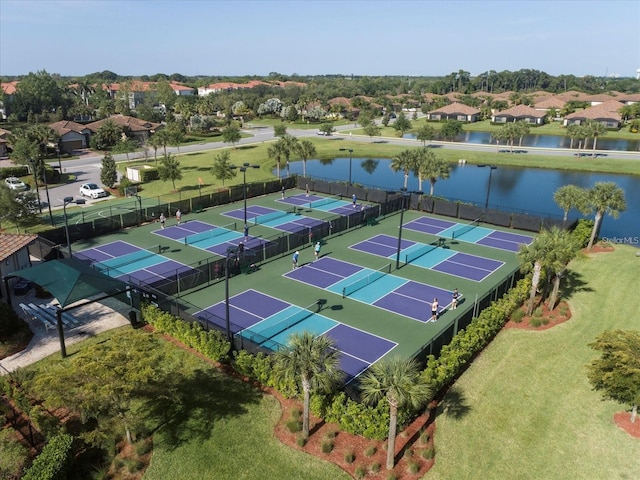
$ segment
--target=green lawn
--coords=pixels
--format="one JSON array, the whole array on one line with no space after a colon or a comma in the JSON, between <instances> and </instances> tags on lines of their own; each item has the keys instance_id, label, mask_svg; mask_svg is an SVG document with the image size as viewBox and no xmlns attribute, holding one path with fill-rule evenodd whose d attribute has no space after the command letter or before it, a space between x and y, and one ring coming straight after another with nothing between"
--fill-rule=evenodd
<instances>
[{"instance_id":1,"label":"green lawn","mask_svg":"<svg viewBox=\"0 0 640 480\"><path fill-rule=\"evenodd\" d=\"M444 400L439 412L435 439L437 455L435 467L423 478L428 480L445 479L624 479L638 478L640 459L638 441L616 427L613 421L613 414L626 408L611 401L603 401L597 392L592 391L586 377L585 366L598 354L587 346L601 332L608 329L636 329L640 302L637 292L637 272L640 261L633 247L617 247L615 253L601 254L571 264L569 299L573 317L570 321L546 331L504 330L459 380Z\"/></svg>"}]
</instances>

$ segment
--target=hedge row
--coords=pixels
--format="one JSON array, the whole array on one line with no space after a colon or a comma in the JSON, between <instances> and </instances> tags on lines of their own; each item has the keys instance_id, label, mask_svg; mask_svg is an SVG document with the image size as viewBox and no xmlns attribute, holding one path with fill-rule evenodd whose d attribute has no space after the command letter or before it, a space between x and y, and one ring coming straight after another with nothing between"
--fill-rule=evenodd
<instances>
[{"instance_id":1,"label":"hedge row","mask_svg":"<svg viewBox=\"0 0 640 480\"><path fill-rule=\"evenodd\" d=\"M158 332L167 334L210 359L219 362L224 362L228 360L228 353L230 349L230 344L221 333L213 330L206 331L199 323L188 323L152 305L143 305L141 309L142 317L145 321L152 325Z\"/></svg>"},{"instance_id":2,"label":"hedge row","mask_svg":"<svg viewBox=\"0 0 640 480\"><path fill-rule=\"evenodd\" d=\"M60 434L51 438L22 478L24 480L63 480L67 479L67 470L73 458L72 452L73 438L70 434Z\"/></svg>"},{"instance_id":3,"label":"hedge row","mask_svg":"<svg viewBox=\"0 0 640 480\"><path fill-rule=\"evenodd\" d=\"M8 167L0 168L0 178L4 179L10 177L22 177L28 175L29 171L27 166L12 166Z\"/></svg>"}]
</instances>

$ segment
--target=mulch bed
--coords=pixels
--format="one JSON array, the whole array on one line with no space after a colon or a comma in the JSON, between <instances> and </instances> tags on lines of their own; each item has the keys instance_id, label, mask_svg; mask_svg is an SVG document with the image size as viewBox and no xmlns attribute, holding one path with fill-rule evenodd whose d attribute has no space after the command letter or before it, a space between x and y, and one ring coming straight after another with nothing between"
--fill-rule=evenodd
<instances>
[{"instance_id":1,"label":"mulch bed","mask_svg":"<svg viewBox=\"0 0 640 480\"><path fill-rule=\"evenodd\" d=\"M623 430L636 439L640 439L640 415L636 416L635 422L631 422L631 412L619 412L614 415L614 420L617 426Z\"/></svg>"},{"instance_id":2,"label":"mulch bed","mask_svg":"<svg viewBox=\"0 0 640 480\"><path fill-rule=\"evenodd\" d=\"M545 330L554 327L571 319L572 314L568 305L565 301L561 301L551 312L546 303L539 305L542 307L541 316L537 319L542 319L547 323L536 326L532 324L536 317L525 315L519 323L512 320L506 323L504 328L509 329L540 330ZM526 306L522 306L519 310L526 311Z\"/></svg>"}]
</instances>

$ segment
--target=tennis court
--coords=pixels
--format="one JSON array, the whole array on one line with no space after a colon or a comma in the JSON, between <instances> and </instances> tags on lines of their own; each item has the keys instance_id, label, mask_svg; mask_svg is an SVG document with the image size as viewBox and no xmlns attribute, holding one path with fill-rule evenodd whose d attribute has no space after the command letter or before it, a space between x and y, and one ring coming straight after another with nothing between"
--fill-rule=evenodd
<instances>
[{"instance_id":1,"label":"tennis court","mask_svg":"<svg viewBox=\"0 0 640 480\"><path fill-rule=\"evenodd\" d=\"M167 258L150 250L141 248L123 241L116 241L77 252L73 255L82 260L89 260L97 270L113 278L123 279L125 281L132 279L149 284L166 281L177 276L185 276L194 273L193 269L179 262ZM155 247L160 251L160 246Z\"/></svg>"},{"instance_id":2,"label":"tennis court","mask_svg":"<svg viewBox=\"0 0 640 480\"><path fill-rule=\"evenodd\" d=\"M424 244L408 240L402 238L400 246L400 260L405 264L409 264L433 270L478 282L482 281L499 269L505 263L500 261L443 248L436 244ZM358 243L350 246L349 248L389 259L396 259L398 254L398 239L390 235L380 234Z\"/></svg>"},{"instance_id":3,"label":"tennis court","mask_svg":"<svg viewBox=\"0 0 640 480\"><path fill-rule=\"evenodd\" d=\"M423 323L427 322L431 316L431 303L434 298L445 299L451 299L451 292L434 286L395 276L390 274L391 263L377 270L371 269L326 256L318 260L286 273L284 277L304 283L371 305L378 307ZM439 315L447 310L449 305L440 306Z\"/></svg>"},{"instance_id":4,"label":"tennis court","mask_svg":"<svg viewBox=\"0 0 640 480\"><path fill-rule=\"evenodd\" d=\"M531 236L509 232L499 231L493 229L480 226L480 222L476 220L467 224L462 224L441 219L430 217L426 215L403 224L403 228L419 232L476 244L513 252L517 252L522 244L529 244L534 240Z\"/></svg>"},{"instance_id":5,"label":"tennis court","mask_svg":"<svg viewBox=\"0 0 640 480\"><path fill-rule=\"evenodd\" d=\"M239 336L268 349L275 351L287 344L288 337L292 334L307 331L317 336L325 335L332 339L340 353L340 368L347 374L346 382L350 382L370 366L392 350L398 344L389 340L330 319L318 313L320 303L302 308L252 289L250 289L229 298L229 317L231 331L235 337ZM222 329L226 328L226 303L221 301L195 313L196 317L219 324Z\"/></svg>"},{"instance_id":6,"label":"tennis court","mask_svg":"<svg viewBox=\"0 0 640 480\"><path fill-rule=\"evenodd\" d=\"M308 196L305 194L298 194L292 196L277 200L279 202L284 203L298 207L319 210L339 215L350 215L356 211L362 206L358 204L354 210L352 202L344 200L342 196L338 195L327 197L311 194Z\"/></svg>"},{"instance_id":7,"label":"tennis court","mask_svg":"<svg viewBox=\"0 0 640 480\"><path fill-rule=\"evenodd\" d=\"M292 233L301 233L325 223L321 220L304 216L296 213L259 206L247 206L247 221L254 225L260 225ZM234 210L225 212L224 215L234 218L244 218L244 208Z\"/></svg>"}]
</instances>

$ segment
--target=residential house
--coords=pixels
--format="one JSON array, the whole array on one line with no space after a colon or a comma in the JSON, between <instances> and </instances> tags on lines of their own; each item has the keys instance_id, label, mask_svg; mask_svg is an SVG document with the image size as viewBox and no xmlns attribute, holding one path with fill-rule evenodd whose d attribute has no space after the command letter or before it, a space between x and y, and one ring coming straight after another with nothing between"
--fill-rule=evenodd
<instances>
[{"instance_id":1,"label":"residential house","mask_svg":"<svg viewBox=\"0 0 640 480\"><path fill-rule=\"evenodd\" d=\"M177 82L170 82L170 85L172 89L177 96L189 96L194 95L196 90L190 87L189 87Z\"/></svg>"},{"instance_id":2,"label":"residential house","mask_svg":"<svg viewBox=\"0 0 640 480\"><path fill-rule=\"evenodd\" d=\"M623 103L615 100L611 100L592 107L587 108L581 111L575 112L566 116L563 123L564 126L576 125L580 125L589 120L599 122L609 129L616 129L620 128L622 121L622 115L618 112L624 105Z\"/></svg>"},{"instance_id":3,"label":"residential house","mask_svg":"<svg viewBox=\"0 0 640 480\"><path fill-rule=\"evenodd\" d=\"M260 81L251 81L243 84L231 82L221 82L198 88L198 96L205 96L211 94L211 93L228 92L241 89L251 89L261 85L270 86L270 84L266 82Z\"/></svg>"},{"instance_id":4,"label":"residential house","mask_svg":"<svg viewBox=\"0 0 640 480\"><path fill-rule=\"evenodd\" d=\"M10 82L0 82L0 86L4 95L0 96L0 118L4 120L7 118L6 111L6 106L4 105L4 101L10 102L12 97L16 92L18 81L14 81Z\"/></svg>"},{"instance_id":5,"label":"residential house","mask_svg":"<svg viewBox=\"0 0 640 480\"><path fill-rule=\"evenodd\" d=\"M522 104L493 114L491 118L492 123L507 123L511 122L522 121L528 124L541 125L543 124L546 116L546 111L542 112L531 107Z\"/></svg>"},{"instance_id":6,"label":"residential house","mask_svg":"<svg viewBox=\"0 0 640 480\"><path fill-rule=\"evenodd\" d=\"M141 145L145 143L149 136L159 129L163 128L162 124L147 121L130 116L120 115L114 115L106 119L101 120L85 125L92 133L96 133L106 120L110 120L123 128L123 132L128 136L138 141Z\"/></svg>"},{"instance_id":7,"label":"residential house","mask_svg":"<svg viewBox=\"0 0 640 480\"><path fill-rule=\"evenodd\" d=\"M437 109L427 112L427 120L439 121L446 120L456 120L461 122L470 123L477 122L481 111L479 110L461 103L455 102Z\"/></svg>"},{"instance_id":8,"label":"residential house","mask_svg":"<svg viewBox=\"0 0 640 480\"><path fill-rule=\"evenodd\" d=\"M5 157L8 155L8 136L9 136L11 132L7 130L3 129L0 128L0 158Z\"/></svg>"},{"instance_id":9,"label":"residential house","mask_svg":"<svg viewBox=\"0 0 640 480\"><path fill-rule=\"evenodd\" d=\"M58 144L61 152L70 153L75 150L88 148L91 134L91 130L87 127L72 121L64 121L64 120L47 125L60 137Z\"/></svg>"},{"instance_id":10,"label":"residential house","mask_svg":"<svg viewBox=\"0 0 640 480\"><path fill-rule=\"evenodd\" d=\"M28 246L37 240L37 235L29 234L18 234L0 233L0 278L1 278L28 267L32 266L29 253ZM0 296L7 299L7 293L4 280L0 284ZM10 289L14 285L19 282L19 277L8 281Z\"/></svg>"},{"instance_id":11,"label":"residential house","mask_svg":"<svg viewBox=\"0 0 640 480\"><path fill-rule=\"evenodd\" d=\"M543 112L547 112L550 110L555 110L558 112L563 109L567 102L561 98L554 96L548 96L546 97L541 97L534 103L533 108L539 111Z\"/></svg>"}]
</instances>

